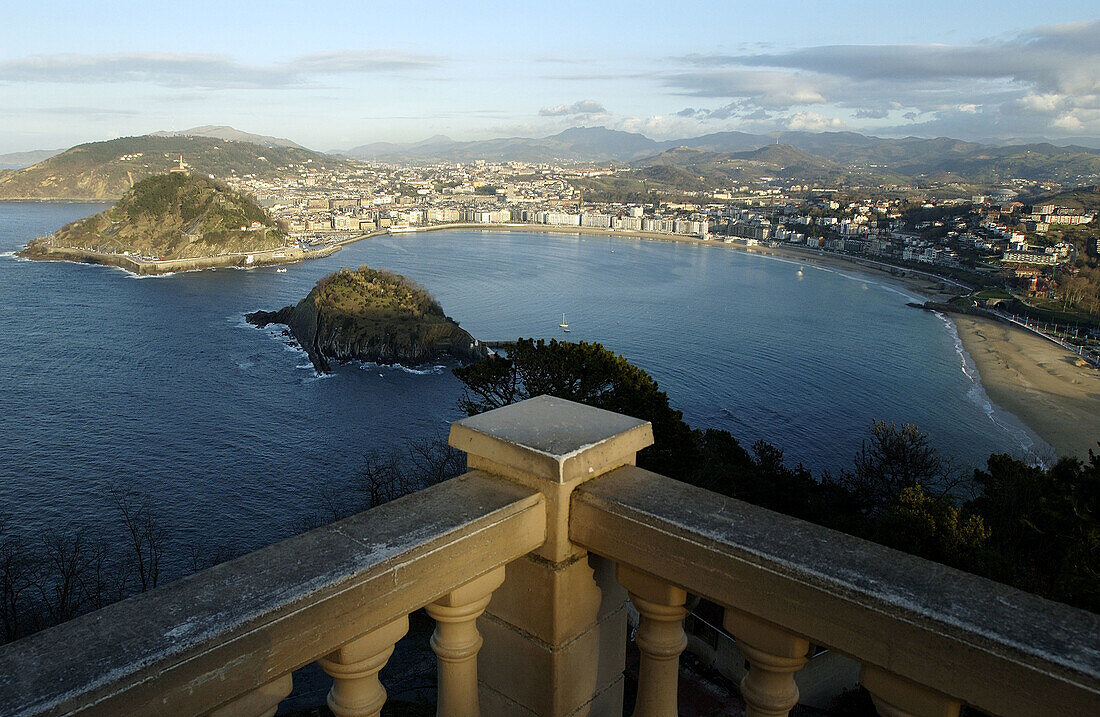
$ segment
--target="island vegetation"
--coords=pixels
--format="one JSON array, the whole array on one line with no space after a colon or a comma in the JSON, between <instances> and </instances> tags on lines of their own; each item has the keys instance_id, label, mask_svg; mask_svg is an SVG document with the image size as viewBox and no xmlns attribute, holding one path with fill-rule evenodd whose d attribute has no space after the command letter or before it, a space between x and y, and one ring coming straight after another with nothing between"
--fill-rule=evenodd
<instances>
[{"instance_id":1,"label":"island vegetation","mask_svg":"<svg viewBox=\"0 0 1100 717\"><path fill-rule=\"evenodd\" d=\"M181 260L284 250L289 242L287 232L248 196L206 177L174 173L154 176L139 182L116 204L103 212L69 224L50 236L30 241L21 255L33 259L52 259L67 258L110 263L125 261L129 264L150 261Z\"/></svg>"},{"instance_id":2,"label":"island vegetation","mask_svg":"<svg viewBox=\"0 0 1100 717\"><path fill-rule=\"evenodd\" d=\"M400 274L364 266L357 269L343 269L320 280L305 298L296 305L274 312L261 311L246 315L249 322L260 327L273 323L288 325L289 332L308 354L317 371L322 373L331 371L330 360L345 361L357 360L386 364L418 365L448 357L461 361L475 361L486 357L489 351L445 314L437 301L423 288Z\"/></svg>"}]
</instances>

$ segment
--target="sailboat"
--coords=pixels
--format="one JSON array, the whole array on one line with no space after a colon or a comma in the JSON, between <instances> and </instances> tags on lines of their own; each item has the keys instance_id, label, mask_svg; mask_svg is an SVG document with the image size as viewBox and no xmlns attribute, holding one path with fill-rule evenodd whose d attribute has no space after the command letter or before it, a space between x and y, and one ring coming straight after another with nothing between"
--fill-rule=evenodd
<instances>
[{"instance_id":1,"label":"sailboat","mask_svg":"<svg viewBox=\"0 0 1100 717\"><path fill-rule=\"evenodd\" d=\"M571 331L565 318L564 312L562 316L562 321L559 325L562 330L567 333Z\"/></svg>"}]
</instances>

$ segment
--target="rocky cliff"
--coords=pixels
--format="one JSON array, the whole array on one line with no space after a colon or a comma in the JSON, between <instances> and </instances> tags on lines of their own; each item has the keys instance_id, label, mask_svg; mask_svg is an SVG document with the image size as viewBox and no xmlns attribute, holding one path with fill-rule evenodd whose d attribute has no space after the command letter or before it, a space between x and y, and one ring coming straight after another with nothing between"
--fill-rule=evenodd
<instances>
[{"instance_id":1,"label":"rocky cliff","mask_svg":"<svg viewBox=\"0 0 1100 717\"><path fill-rule=\"evenodd\" d=\"M318 372L330 372L330 360L343 361L356 360L413 366L436 361L448 356L462 362L478 361L488 356L488 350L445 314L428 292L403 276L363 266L356 270L345 269L323 278L301 302L274 312L259 311L246 316L253 325L283 324L308 354Z\"/></svg>"}]
</instances>

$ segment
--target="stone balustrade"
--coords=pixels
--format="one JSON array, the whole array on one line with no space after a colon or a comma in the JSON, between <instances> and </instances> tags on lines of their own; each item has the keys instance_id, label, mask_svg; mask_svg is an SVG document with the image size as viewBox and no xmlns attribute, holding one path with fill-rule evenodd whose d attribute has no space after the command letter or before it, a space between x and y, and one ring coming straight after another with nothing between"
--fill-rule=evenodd
<instances>
[{"instance_id":1,"label":"stone balustrade","mask_svg":"<svg viewBox=\"0 0 1100 717\"><path fill-rule=\"evenodd\" d=\"M747 715L786 715L799 698L794 678L814 644L861 662L861 679L882 715L956 715L964 703L998 715L1100 715L1100 617L635 468L635 454L654 440L649 423L549 397L541 397L454 423L450 443L467 452L470 472L453 480L251 554L0 648L0 715L270 715L291 690L291 672L316 660L334 680L327 702L336 716L378 716L387 696L379 675L414 611L423 608L438 623L430 644L438 659L438 715L622 715L628 599L641 617L634 637L640 653L637 717L675 716L679 656L686 643L682 624L689 595L701 596L725 608L725 624L751 668L741 685Z\"/></svg>"}]
</instances>

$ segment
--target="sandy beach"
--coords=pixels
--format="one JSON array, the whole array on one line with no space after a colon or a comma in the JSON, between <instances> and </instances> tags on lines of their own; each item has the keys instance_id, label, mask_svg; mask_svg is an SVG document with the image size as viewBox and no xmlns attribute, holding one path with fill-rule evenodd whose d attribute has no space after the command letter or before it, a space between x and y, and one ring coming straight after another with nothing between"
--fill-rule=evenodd
<instances>
[{"instance_id":1,"label":"sandy beach","mask_svg":"<svg viewBox=\"0 0 1100 717\"><path fill-rule=\"evenodd\" d=\"M1071 455L1086 459L1090 448L1095 451L1100 440L1100 369L1076 366L1077 355L1022 329L990 319L954 314L950 317L956 325L964 347L976 364L985 390L994 403L1015 415L1055 449L1059 455Z\"/></svg>"}]
</instances>

